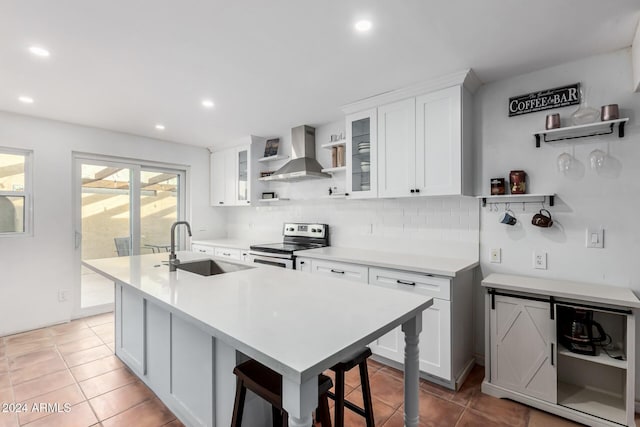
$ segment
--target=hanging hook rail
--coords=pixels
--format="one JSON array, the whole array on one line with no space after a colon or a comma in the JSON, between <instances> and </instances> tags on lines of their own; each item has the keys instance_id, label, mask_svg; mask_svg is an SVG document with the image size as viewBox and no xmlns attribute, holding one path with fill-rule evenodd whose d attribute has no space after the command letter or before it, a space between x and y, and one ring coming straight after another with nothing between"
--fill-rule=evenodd
<instances>
[{"instance_id":1,"label":"hanging hook rail","mask_svg":"<svg viewBox=\"0 0 640 427\"><path fill-rule=\"evenodd\" d=\"M520 202L524 204L531 203L538 203L542 202L544 204L548 199L548 206L553 207L555 203L555 194L510 194L506 195L482 196L477 196L482 202L482 207L486 207L487 203L491 205L495 205L499 203L507 203Z\"/></svg>"}]
</instances>

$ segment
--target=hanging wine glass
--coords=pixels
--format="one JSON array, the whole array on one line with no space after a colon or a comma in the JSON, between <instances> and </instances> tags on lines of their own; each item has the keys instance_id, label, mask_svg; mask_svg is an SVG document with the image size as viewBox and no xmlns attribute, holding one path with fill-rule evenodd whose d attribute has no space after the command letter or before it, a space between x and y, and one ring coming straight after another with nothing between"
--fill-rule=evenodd
<instances>
[{"instance_id":1,"label":"hanging wine glass","mask_svg":"<svg viewBox=\"0 0 640 427\"><path fill-rule=\"evenodd\" d=\"M566 152L564 152L558 156L557 161L557 165L558 171L564 174L568 173L571 169L573 165L574 161L574 157L570 154Z\"/></svg>"},{"instance_id":2,"label":"hanging wine glass","mask_svg":"<svg viewBox=\"0 0 640 427\"><path fill-rule=\"evenodd\" d=\"M600 170L604 165L606 160L607 154L601 150L597 149L595 149L590 153L589 157L590 165L591 169L596 170Z\"/></svg>"}]
</instances>

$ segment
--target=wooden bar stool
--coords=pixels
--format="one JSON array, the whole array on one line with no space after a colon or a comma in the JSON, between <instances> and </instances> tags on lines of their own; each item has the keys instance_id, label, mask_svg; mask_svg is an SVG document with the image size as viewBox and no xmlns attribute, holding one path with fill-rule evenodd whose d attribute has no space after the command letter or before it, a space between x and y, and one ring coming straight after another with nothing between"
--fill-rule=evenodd
<instances>
[{"instance_id":1,"label":"wooden bar stool","mask_svg":"<svg viewBox=\"0 0 640 427\"><path fill-rule=\"evenodd\" d=\"M250 360L235 367L233 372L237 377L236 394L231 427L241 427L246 391L251 390L272 405L272 417L273 427L288 427L288 415L282 407L282 376L276 372L254 360ZM321 374L318 378L318 407L316 411L316 419L321 423L322 427L331 427L331 421L327 394L333 385L331 378Z\"/></svg>"},{"instance_id":2,"label":"wooden bar stool","mask_svg":"<svg viewBox=\"0 0 640 427\"><path fill-rule=\"evenodd\" d=\"M335 372L335 394L329 391L327 395L335 401L335 414L334 419L335 427L344 427L344 408L346 407L361 416L365 418L367 427L374 427L374 419L369 379L368 375L367 360L372 354L371 350L368 347L354 357L346 361L341 362L333 366L331 370ZM345 373L356 366L359 367L361 385L363 398L364 408L361 408L353 403L345 399Z\"/></svg>"}]
</instances>

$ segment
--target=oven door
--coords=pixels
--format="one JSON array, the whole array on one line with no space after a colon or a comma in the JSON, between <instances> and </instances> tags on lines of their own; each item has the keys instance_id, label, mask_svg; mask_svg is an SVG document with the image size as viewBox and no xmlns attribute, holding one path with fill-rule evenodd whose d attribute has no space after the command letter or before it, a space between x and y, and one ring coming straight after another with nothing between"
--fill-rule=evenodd
<instances>
[{"instance_id":1,"label":"oven door","mask_svg":"<svg viewBox=\"0 0 640 427\"><path fill-rule=\"evenodd\" d=\"M252 263L269 265L289 269L295 268L295 264L293 256L288 255L281 255L273 253L260 252L254 251L249 251L249 259Z\"/></svg>"}]
</instances>

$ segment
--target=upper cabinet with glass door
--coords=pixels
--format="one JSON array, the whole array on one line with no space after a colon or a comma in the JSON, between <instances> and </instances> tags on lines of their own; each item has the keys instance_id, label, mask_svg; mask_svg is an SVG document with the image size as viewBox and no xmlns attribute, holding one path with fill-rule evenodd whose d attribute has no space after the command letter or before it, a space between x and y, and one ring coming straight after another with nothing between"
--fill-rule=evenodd
<instances>
[{"instance_id":1,"label":"upper cabinet with glass door","mask_svg":"<svg viewBox=\"0 0 640 427\"><path fill-rule=\"evenodd\" d=\"M249 206L252 200L256 199L256 192L262 190L255 181L253 164L256 160L256 153L264 152L264 138L252 136L242 138L243 144L212 152L210 162L210 175L211 179L210 186L211 206Z\"/></svg>"},{"instance_id":2,"label":"upper cabinet with glass door","mask_svg":"<svg viewBox=\"0 0 640 427\"><path fill-rule=\"evenodd\" d=\"M251 193L250 188L250 182L249 178L250 174L250 162L249 147L240 147L236 149L235 159L236 163L236 205L247 205L251 203L250 196Z\"/></svg>"},{"instance_id":3,"label":"upper cabinet with glass door","mask_svg":"<svg viewBox=\"0 0 640 427\"><path fill-rule=\"evenodd\" d=\"M346 192L350 198L377 198L377 112L375 108L365 111L352 114L346 117L346 149L347 155Z\"/></svg>"}]
</instances>

